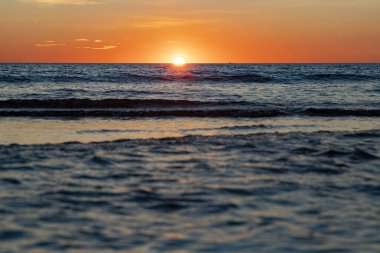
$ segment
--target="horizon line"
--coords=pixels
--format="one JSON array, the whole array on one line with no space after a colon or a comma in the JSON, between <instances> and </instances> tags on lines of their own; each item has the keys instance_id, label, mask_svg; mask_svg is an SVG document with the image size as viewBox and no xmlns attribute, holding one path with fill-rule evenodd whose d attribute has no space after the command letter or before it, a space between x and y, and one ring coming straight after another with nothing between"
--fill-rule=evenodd
<instances>
[{"instance_id":1,"label":"horizon line","mask_svg":"<svg viewBox=\"0 0 380 253\"><path fill-rule=\"evenodd\" d=\"M287 65L294 64L380 64L380 60L379 62L190 62L186 63L186 65L190 65L195 64L199 65L204 64L238 64L242 65L247 64L289 64ZM172 65L172 63L170 62L0 62L0 64L165 64Z\"/></svg>"}]
</instances>

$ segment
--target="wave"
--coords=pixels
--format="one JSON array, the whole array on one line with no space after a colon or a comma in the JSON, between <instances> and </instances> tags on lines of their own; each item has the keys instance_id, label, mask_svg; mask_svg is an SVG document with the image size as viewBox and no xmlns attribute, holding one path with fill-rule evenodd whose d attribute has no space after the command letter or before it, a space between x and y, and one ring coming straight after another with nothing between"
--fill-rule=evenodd
<instances>
[{"instance_id":1,"label":"wave","mask_svg":"<svg viewBox=\"0 0 380 253\"><path fill-rule=\"evenodd\" d=\"M353 74L335 73L323 73L318 74L307 75L304 79L310 80L329 81L367 81L380 78L378 76L374 76L358 74Z\"/></svg>"},{"instance_id":2,"label":"wave","mask_svg":"<svg viewBox=\"0 0 380 253\"><path fill-rule=\"evenodd\" d=\"M351 109L331 108L310 108L303 110L303 113L310 116L350 116L369 117L379 117L380 115L380 110L378 109Z\"/></svg>"},{"instance_id":3,"label":"wave","mask_svg":"<svg viewBox=\"0 0 380 253\"><path fill-rule=\"evenodd\" d=\"M274 117L287 115L282 112L277 110L244 110L234 109L212 110L195 110L197 109L191 110L129 110L125 111L121 110L97 110L0 110L0 117L106 117L104 118L113 117L204 117L215 118L219 117L232 118L245 117L249 118L264 117Z\"/></svg>"},{"instance_id":4,"label":"wave","mask_svg":"<svg viewBox=\"0 0 380 253\"><path fill-rule=\"evenodd\" d=\"M10 75L0 74L0 82L7 83L41 83L45 82L64 83L144 83L167 82L196 82L200 83L204 82L215 83L258 83L281 82L308 81L359 81L357 82L364 81L379 80L380 76L372 75L355 74L335 73L322 73L306 75L302 76L289 74L289 75L280 77L274 74L267 73L268 75L251 73L236 74L226 73L198 73L194 74L190 72L184 73L166 73L159 75L137 74L117 72L113 73L81 74L71 74L71 73L59 75L50 74L50 75L33 73L33 75Z\"/></svg>"},{"instance_id":5,"label":"wave","mask_svg":"<svg viewBox=\"0 0 380 253\"><path fill-rule=\"evenodd\" d=\"M149 108L160 107L158 108L166 107L170 108L175 107L188 107L211 106L213 107L218 106L234 106L252 105L252 103L241 101L204 101L182 100L151 99L106 99L96 100L71 98L73 99L50 99L42 100L38 99L20 100L22 99L6 100L0 101L0 108L39 108L72 109L79 109L84 108L88 109L93 108L107 108L111 109L122 108Z\"/></svg>"},{"instance_id":6,"label":"wave","mask_svg":"<svg viewBox=\"0 0 380 253\"><path fill-rule=\"evenodd\" d=\"M228 82L242 83L251 82L263 83L273 81L275 78L257 74L243 74L239 75L225 74L205 74L205 73L197 75L189 73L187 74L174 74L152 75L144 75L125 73L113 73L111 74L98 74L93 76L89 74L77 75L40 75L36 74L32 76L12 75L0 75L0 82L11 83L49 82L62 83L91 83L89 82L98 83L140 83L149 82L147 83L156 82Z\"/></svg>"},{"instance_id":7,"label":"wave","mask_svg":"<svg viewBox=\"0 0 380 253\"><path fill-rule=\"evenodd\" d=\"M32 82L33 80L33 79L29 77L25 76L18 76L4 75L0 75L0 82L11 83L15 83Z\"/></svg>"},{"instance_id":8,"label":"wave","mask_svg":"<svg viewBox=\"0 0 380 253\"><path fill-rule=\"evenodd\" d=\"M354 109L334 108L316 108L310 107L306 108L274 107L260 105L244 101L201 101L179 100L149 99L110 99L96 100L84 99L40 100L37 99L33 100L10 100L0 101L0 117L223 117L230 118L245 117L249 118L260 117L267 117L290 116L295 115L329 117L349 116L364 117L380 117L380 109L369 109L358 108Z\"/></svg>"},{"instance_id":9,"label":"wave","mask_svg":"<svg viewBox=\"0 0 380 253\"><path fill-rule=\"evenodd\" d=\"M273 78L257 74L250 74L232 75L228 75L224 74L222 75L218 75L200 76L198 77L194 75L185 75L181 76L171 75L159 77L160 80L171 81L183 80L200 81L206 81L227 82L269 82L274 80Z\"/></svg>"}]
</instances>

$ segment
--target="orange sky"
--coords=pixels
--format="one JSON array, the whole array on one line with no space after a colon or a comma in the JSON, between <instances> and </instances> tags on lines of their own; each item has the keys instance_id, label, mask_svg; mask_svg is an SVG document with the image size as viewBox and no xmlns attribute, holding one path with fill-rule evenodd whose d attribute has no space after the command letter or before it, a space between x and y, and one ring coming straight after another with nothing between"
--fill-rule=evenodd
<instances>
[{"instance_id":1,"label":"orange sky","mask_svg":"<svg viewBox=\"0 0 380 253\"><path fill-rule=\"evenodd\" d=\"M182 56L189 62L251 62L255 63L278 62L380 62L380 0L156 0L152 1L136 0L0 0L0 62L169 62L176 56Z\"/></svg>"}]
</instances>

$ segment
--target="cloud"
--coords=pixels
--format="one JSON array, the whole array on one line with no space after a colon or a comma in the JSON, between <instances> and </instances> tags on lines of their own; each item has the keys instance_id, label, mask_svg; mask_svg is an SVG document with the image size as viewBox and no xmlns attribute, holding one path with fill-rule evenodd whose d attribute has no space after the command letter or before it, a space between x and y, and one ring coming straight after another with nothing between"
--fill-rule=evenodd
<instances>
[{"instance_id":1,"label":"cloud","mask_svg":"<svg viewBox=\"0 0 380 253\"><path fill-rule=\"evenodd\" d=\"M78 38L80 39L75 39L76 42L88 42L89 40L90 39Z\"/></svg>"},{"instance_id":2,"label":"cloud","mask_svg":"<svg viewBox=\"0 0 380 253\"><path fill-rule=\"evenodd\" d=\"M18 0L27 3L31 3L49 5L79 5L96 4L100 4L106 2L106 0Z\"/></svg>"},{"instance_id":3,"label":"cloud","mask_svg":"<svg viewBox=\"0 0 380 253\"><path fill-rule=\"evenodd\" d=\"M108 45L106 46L93 48L91 49L98 50L107 50L117 48L117 46Z\"/></svg>"},{"instance_id":4,"label":"cloud","mask_svg":"<svg viewBox=\"0 0 380 253\"><path fill-rule=\"evenodd\" d=\"M95 40L94 43L100 43L104 41L101 40Z\"/></svg>"},{"instance_id":5,"label":"cloud","mask_svg":"<svg viewBox=\"0 0 380 253\"><path fill-rule=\"evenodd\" d=\"M76 47L76 49L91 49L91 47L86 46L84 47Z\"/></svg>"},{"instance_id":6,"label":"cloud","mask_svg":"<svg viewBox=\"0 0 380 253\"><path fill-rule=\"evenodd\" d=\"M203 25L207 23L215 23L221 21L218 19L189 19L167 18L162 18L160 21L158 17L157 20L151 21L143 21L127 23L126 26L133 28L140 29L151 29L167 27L183 26L190 25Z\"/></svg>"},{"instance_id":7,"label":"cloud","mask_svg":"<svg viewBox=\"0 0 380 253\"><path fill-rule=\"evenodd\" d=\"M66 46L66 44L64 43L46 43L44 44L37 44L34 46L39 47L47 47L62 46Z\"/></svg>"}]
</instances>

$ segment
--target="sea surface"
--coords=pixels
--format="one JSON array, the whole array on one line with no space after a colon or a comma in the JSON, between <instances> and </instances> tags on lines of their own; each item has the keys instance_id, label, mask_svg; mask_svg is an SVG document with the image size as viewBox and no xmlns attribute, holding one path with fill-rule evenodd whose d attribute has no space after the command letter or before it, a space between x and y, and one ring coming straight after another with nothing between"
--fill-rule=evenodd
<instances>
[{"instance_id":1,"label":"sea surface","mask_svg":"<svg viewBox=\"0 0 380 253\"><path fill-rule=\"evenodd\" d=\"M175 67L168 64L0 64L0 252L285 252L380 252L380 64L189 64L183 67Z\"/></svg>"}]
</instances>

